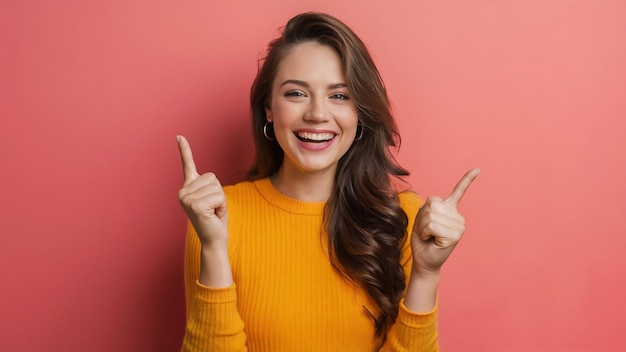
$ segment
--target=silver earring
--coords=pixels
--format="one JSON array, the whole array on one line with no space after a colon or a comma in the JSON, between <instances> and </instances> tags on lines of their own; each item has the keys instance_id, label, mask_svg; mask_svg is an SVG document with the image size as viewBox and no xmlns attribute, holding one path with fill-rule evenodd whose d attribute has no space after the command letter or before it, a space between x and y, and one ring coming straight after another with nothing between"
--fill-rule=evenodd
<instances>
[{"instance_id":1,"label":"silver earring","mask_svg":"<svg viewBox=\"0 0 626 352\"><path fill-rule=\"evenodd\" d=\"M270 141L274 141L276 139L274 138L270 138L267 133L267 127L269 123L270 125L270 121L266 121L266 123L263 128L263 133L266 139Z\"/></svg>"},{"instance_id":2,"label":"silver earring","mask_svg":"<svg viewBox=\"0 0 626 352\"><path fill-rule=\"evenodd\" d=\"M363 134L364 130L362 125L360 124L358 124L357 127L357 129L360 125L361 129L360 127L360 133L357 138L354 139L354 141L359 141L363 138Z\"/></svg>"}]
</instances>

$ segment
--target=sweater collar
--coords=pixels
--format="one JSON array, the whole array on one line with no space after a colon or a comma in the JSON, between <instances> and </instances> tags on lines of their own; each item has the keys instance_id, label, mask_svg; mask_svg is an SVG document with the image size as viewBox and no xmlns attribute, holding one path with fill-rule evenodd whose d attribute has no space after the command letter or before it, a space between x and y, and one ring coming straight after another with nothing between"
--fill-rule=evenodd
<instances>
[{"instance_id":1,"label":"sweater collar","mask_svg":"<svg viewBox=\"0 0 626 352\"><path fill-rule=\"evenodd\" d=\"M288 212L297 214L310 215L322 215L323 213L326 202L308 202L302 201L286 196L274 187L269 178L265 178L254 181L255 186L259 192L268 202Z\"/></svg>"}]
</instances>

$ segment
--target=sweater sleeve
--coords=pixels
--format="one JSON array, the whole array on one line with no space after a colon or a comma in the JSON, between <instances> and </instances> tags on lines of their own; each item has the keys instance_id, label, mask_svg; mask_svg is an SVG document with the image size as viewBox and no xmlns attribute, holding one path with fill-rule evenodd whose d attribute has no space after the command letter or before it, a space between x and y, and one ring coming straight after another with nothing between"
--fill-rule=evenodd
<instances>
[{"instance_id":1,"label":"sweater sleeve","mask_svg":"<svg viewBox=\"0 0 626 352\"><path fill-rule=\"evenodd\" d=\"M247 351L246 344L246 336L244 330L244 324L237 310L235 285L221 289L214 289L203 286L196 281L196 293L191 304L191 313L188 317L182 351Z\"/></svg>"},{"instance_id":2,"label":"sweater sleeve","mask_svg":"<svg viewBox=\"0 0 626 352\"><path fill-rule=\"evenodd\" d=\"M198 282L200 263L200 253L201 245L194 227L189 223L187 232L184 267L186 310L186 329L181 351L247 351L246 342L246 335L244 331L244 323L238 311L236 285L234 284L229 287L217 289L204 286ZM235 239L231 237L229 241L229 257L233 257Z\"/></svg>"},{"instance_id":3,"label":"sweater sleeve","mask_svg":"<svg viewBox=\"0 0 626 352\"><path fill-rule=\"evenodd\" d=\"M387 339L380 352L397 351L408 351L435 352L439 351L437 320L437 304L430 312L422 313L416 313L408 310L404 304L404 298L400 302L399 313L396 321L389 331ZM415 193L409 192L404 192L399 195L400 200L400 204L406 213L409 221L407 229L408 236L403 251L403 264L408 281L410 275L410 269L412 266L412 256L410 242L410 238L416 215L419 209L424 204L421 200Z\"/></svg>"},{"instance_id":4,"label":"sweater sleeve","mask_svg":"<svg viewBox=\"0 0 626 352\"><path fill-rule=\"evenodd\" d=\"M415 313L408 310L404 305L403 299L400 303L399 314L395 324L390 329L387 340L380 352L403 351L439 352L437 321L437 306L432 311L425 313Z\"/></svg>"}]
</instances>

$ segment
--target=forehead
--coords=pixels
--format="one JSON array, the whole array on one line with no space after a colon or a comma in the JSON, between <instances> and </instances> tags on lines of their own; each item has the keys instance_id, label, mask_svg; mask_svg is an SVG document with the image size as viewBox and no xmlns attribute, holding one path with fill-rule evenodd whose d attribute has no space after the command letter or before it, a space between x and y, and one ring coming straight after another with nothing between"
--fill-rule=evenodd
<instances>
[{"instance_id":1,"label":"forehead","mask_svg":"<svg viewBox=\"0 0 626 352\"><path fill-rule=\"evenodd\" d=\"M315 42L304 42L293 47L282 59L279 64L275 80L279 85L283 80L290 79L294 79L303 80L312 83L320 82L321 83L336 83L343 82L345 79L341 61L339 56L332 47Z\"/></svg>"}]
</instances>

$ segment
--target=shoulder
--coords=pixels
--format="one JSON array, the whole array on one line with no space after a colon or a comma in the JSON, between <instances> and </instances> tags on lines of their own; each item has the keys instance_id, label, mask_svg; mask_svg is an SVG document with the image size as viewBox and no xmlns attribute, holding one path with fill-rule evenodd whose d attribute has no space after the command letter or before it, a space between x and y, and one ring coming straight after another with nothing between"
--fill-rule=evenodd
<instances>
[{"instance_id":1,"label":"shoulder","mask_svg":"<svg viewBox=\"0 0 626 352\"><path fill-rule=\"evenodd\" d=\"M258 192L253 182L245 181L232 185L223 186L224 195L225 195L228 212L229 244L229 253L232 263L237 257L242 227L246 216L243 214L249 214L250 207L254 207L256 203L256 198L258 198Z\"/></svg>"},{"instance_id":2,"label":"shoulder","mask_svg":"<svg viewBox=\"0 0 626 352\"><path fill-rule=\"evenodd\" d=\"M223 189L229 209L229 210L234 207L238 208L240 204L245 204L245 200L248 200L256 194L258 193L253 181L244 181L232 185L228 185L223 187Z\"/></svg>"},{"instance_id":3,"label":"shoulder","mask_svg":"<svg viewBox=\"0 0 626 352\"><path fill-rule=\"evenodd\" d=\"M410 235L412 232L417 214L420 208L424 203L420 196L411 191L404 191L397 194L400 207L402 208L407 216L408 223L406 230L407 238L410 239ZM403 261L407 279L410 277L410 266L412 253L411 250L411 240L405 240L403 247Z\"/></svg>"},{"instance_id":4,"label":"shoulder","mask_svg":"<svg viewBox=\"0 0 626 352\"><path fill-rule=\"evenodd\" d=\"M255 190L254 182L250 181L244 181L231 185L223 186L223 190L227 197L237 197Z\"/></svg>"},{"instance_id":5,"label":"shoulder","mask_svg":"<svg viewBox=\"0 0 626 352\"><path fill-rule=\"evenodd\" d=\"M414 217L419 209L424 203L422 199L415 193L411 191L404 191L399 193L398 194L399 204L400 206L410 218Z\"/></svg>"}]
</instances>

